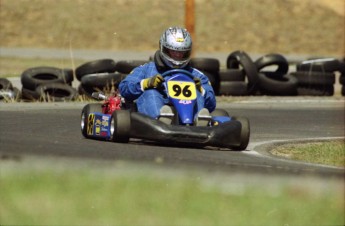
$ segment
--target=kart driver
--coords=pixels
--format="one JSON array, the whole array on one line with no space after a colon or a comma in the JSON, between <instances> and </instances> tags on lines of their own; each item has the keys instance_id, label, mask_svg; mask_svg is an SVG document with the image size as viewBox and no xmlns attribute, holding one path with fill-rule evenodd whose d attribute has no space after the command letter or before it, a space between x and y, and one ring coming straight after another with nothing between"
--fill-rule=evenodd
<instances>
[{"instance_id":1,"label":"kart driver","mask_svg":"<svg viewBox=\"0 0 345 226\"><path fill-rule=\"evenodd\" d=\"M170 124L174 114L173 110L169 105L169 100L165 92L163 92L163 84L164 80L161 74L169 70L178 68L186 70L192 73L197 90L197 111L199 116L209 115L216 107L216 101L214 91L209 81L208 77L198 70L191 67L189 63L192 49L192 40L190 34L186 29L178 27L171 27L164 31L160 38L159 45L159 50L155 53L153 61L140 66L134 69L119 85L119 90L122 96L128 101L136 101L137 111Z\"/></svg>"}]
</instances>

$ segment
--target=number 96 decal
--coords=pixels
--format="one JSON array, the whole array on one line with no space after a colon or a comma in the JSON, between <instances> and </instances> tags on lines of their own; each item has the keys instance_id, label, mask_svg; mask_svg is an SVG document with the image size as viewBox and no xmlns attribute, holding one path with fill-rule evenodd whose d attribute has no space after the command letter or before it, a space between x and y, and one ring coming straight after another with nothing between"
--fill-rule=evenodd
<instances>
[{"instance_id":1,"label":"number 96 decal","mask_svg":"<svg viewBox=\"0 0 345 226\"><path fill-rule=\"evenodd\" d=\"M184 100L191 100L196 99L196 88L194 83L193 82L179 81L168 81L168 93L171 98L179 99Z\"/></svg>"}]
</instances>

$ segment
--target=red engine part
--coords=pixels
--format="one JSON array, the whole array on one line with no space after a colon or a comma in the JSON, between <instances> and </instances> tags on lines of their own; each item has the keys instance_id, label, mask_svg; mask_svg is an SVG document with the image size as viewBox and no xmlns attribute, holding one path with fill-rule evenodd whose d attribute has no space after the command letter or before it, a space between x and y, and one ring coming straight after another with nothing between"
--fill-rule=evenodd
<instances>
[{"instance_id":1,"label":"red engine part","mask_svg":"<svg viewBox=\"0 0 345 226\"><path fill-rule=\"evenodd\" d=\"M114 96L111 96L107 98L102 106L102 110L104 114L108 114L110 115L116 110L120 110L121 108L121 98L120 96L115 94Z\"/></svg>"}]
</instances>

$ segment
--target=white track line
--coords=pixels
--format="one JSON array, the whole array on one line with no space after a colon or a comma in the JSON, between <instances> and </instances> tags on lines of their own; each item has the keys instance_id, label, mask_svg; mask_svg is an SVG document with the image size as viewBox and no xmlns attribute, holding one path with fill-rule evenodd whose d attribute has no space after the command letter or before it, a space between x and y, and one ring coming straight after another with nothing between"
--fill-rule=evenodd
<instances>
[{"instance_id":1,"label":"white track line","mask_svg":"<svg viewBox=\"0 0 345 226\"><path fill-rule=\"evenodd\" d=\"M279 160L279 161L290 162L298 163L313 166L324 167L324 168L345 169L342 167L338 167L319 164L314 163L310 163L298 161L291 160L286 158L281 158L281 157L268 154L262 154L261 151L257 151L258 148L264 145L272 145L282 143L280 144L291 143L299 143L306 142L311 141L309 142L321 141L325 141L345 139L345 137L316 137L312 138L296 139L275 140L258 142L254 142L249 144L247 150L249 151L243 151L242 153L250 155L253 155L268 158L273 158Z\"/></svg>"}]
</instances>

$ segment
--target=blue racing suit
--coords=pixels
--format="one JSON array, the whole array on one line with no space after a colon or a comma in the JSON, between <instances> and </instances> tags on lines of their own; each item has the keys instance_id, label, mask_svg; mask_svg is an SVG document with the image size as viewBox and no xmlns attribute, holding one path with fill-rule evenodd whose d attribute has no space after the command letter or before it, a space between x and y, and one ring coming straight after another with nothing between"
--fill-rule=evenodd
<instances>
[{"instance_id":1,"label":"blue racing suit","mask_svg":"<svg viewBox=\"0 0 345 226\"><path fill-rule=\"evenodd\" d=\"M141 86L141 80L160 74L154 62L150 62L145 64L134 69L119 85L119 89L121 96L125 98L128 101L132 101L136 100L138 111L153 118L158 118L162 106L169 104L169 100L164 91L157 89L151 89L143 90ZM216 100L213 88L210 84L208 77L198 70L189 66L185 67L187 68L182 68L192 73L193 76L197 77L201 80L201 84L203 89L203 93L197 92L197 108L199 112L203 108L207 108L211 112L215 109L216 105ZM169 76L165 77L168 78Z\"/></svg>"}]
</instances>

